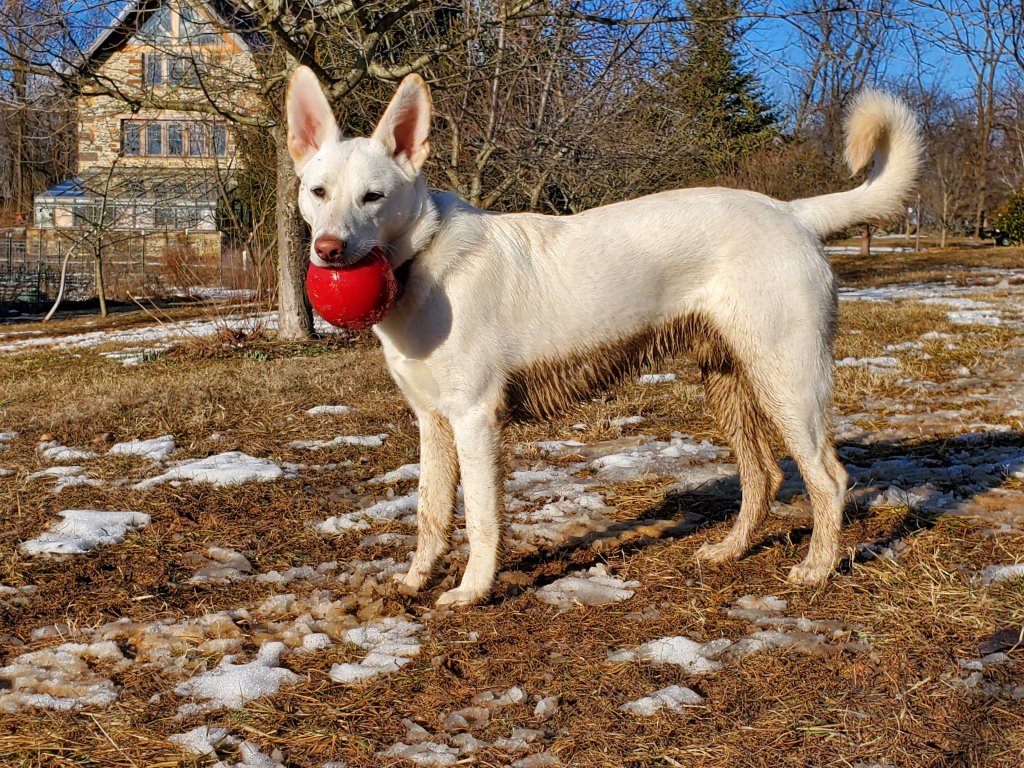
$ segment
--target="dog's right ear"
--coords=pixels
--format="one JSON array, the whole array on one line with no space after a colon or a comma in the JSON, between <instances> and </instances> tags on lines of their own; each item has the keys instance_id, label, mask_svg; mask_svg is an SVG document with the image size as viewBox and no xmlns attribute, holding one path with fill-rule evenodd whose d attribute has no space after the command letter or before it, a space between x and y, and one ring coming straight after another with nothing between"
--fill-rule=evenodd
<instances>
[{"instance_id":1,"label":"dog's right ear","mask_svg":"<svg viewBox=\"0 0 1024 768\"><path fill-rule=\"evenodd\" d=\"M299 66L292 75L289 84L287 98L288 146L296 171L300 172L305 163L325 144L338 139L339 129L333 113L315 74L307 66Z\"/></svg>"}]
</instances>

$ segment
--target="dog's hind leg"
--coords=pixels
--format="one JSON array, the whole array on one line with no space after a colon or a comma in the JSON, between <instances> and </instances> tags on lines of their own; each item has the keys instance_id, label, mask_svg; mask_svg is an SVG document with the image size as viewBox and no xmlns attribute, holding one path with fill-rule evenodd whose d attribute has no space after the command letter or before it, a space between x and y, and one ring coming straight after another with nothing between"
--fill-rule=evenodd
<instances>
[{"instance_id":1,"label":"dog's hind leg","mask_svg":"<svg viewBox=\"0 0 1024 768\"><path fill-rule=\"evenodd\" d=\"M780 350L778 358L762 373L770 375L758 378L763 387L761 401L772 405L766 411L774 423L801 472L810 498L813 511L813 530L808 554L804 561L791 569L788 580L798 584L815 585L824 582L832 570L839 554L839 536L842 525L848 475L837 457L827 424L827 410L831 389L831 355L827 348L822 349L815 341L804 345L792 342L785 351Z\"/></svg>"},{"instance_id":2,"label":"dog's hind leg","mask_svg":"<svg viewBox=\"0 0 1024 768\"><path fill-rule=\"evenodd\" d=\"M489 594L495 577L501 532L503 483L502 474L501 426L494 408L481 405L472 407L451 419L462 479L467 535L470 547L468 563L460 586L442 594L437 601L437 606L465 606L478 602Z\"/></svg>"},{"instance_id":3,"label":"dog's hind leg","mask_svg":"<svg viewBox=\"0 0 1024 768\"><path fill-rule=\"evenodd\" d=\"M728 535L719 543L706 543L696 553L697 558L712 563L738 559L749 549L752 535L768 513L770 504L782 482L782 474L774 457L771 446L771 423L764 414L750 385L742 373L728 362L717 366L702 366L702 377L708 401L723 433L736 457L742 490L742 500L739 515Z\"/></svg>"},{"instance_id":4,"label":"dog's hind leg","mask_svg":"<svg viewBox=\"0 0 1024 768\"><path fill-rule=\"evenodd\" d=\"M458 461L451 427L444 417L435 412L417 412L420 434L420 458L421 464L417 515L418 535L417 548L408 572L400 580L404 588L414 592L423 588L429 579L437 558L447 549L458 480Z\"/></svg>"}]
</instances>

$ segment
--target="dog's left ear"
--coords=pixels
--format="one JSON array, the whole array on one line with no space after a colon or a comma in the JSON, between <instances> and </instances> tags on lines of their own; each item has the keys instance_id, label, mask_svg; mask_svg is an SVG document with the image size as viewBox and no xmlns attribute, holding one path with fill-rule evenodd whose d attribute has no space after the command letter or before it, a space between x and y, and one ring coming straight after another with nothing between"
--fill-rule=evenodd
<instances>
[{"instance_id":1,"label":"dog's left ear","mask_svg":"<svg viewBox=\"0 0 1024 768\"><path fill-rule=\"evenodd\" d=\"M420 76L414 73L406 76L400 85L371 137L382 144L399 163L408 163L414 172L418 173L429 154L429 138L431 115L431 105L427 85Z\"/></svg>"}]
</instances>

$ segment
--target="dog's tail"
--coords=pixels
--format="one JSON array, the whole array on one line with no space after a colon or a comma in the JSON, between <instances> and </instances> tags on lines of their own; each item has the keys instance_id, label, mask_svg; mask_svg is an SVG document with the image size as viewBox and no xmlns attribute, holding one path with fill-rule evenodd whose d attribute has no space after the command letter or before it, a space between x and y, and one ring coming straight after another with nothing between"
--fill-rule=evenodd
<instances>
[{"instance_id":1,"label":"dog's tail","mask_svg":"<svg viewBox=\"0 0 1024 768\"><path fill-rule=\"evenodd\" d=\"M858 95L847 115L845 126L846 139L845 158L853 174L865 167L873 155L874 162L867 181L853 190L792 201L790 205L798 219L821 238L855 224L887 217L902 211L902 205L917 179L923 148L918 121L907 105L889 94L866 89Z\"/></svg>"}]
</instances>

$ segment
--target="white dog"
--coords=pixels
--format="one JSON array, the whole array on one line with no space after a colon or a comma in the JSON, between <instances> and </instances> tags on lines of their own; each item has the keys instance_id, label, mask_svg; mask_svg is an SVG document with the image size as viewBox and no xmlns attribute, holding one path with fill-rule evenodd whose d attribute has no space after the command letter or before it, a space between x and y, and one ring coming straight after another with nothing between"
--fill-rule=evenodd
<instances>
[{"instance_id":1,"label":"white dog","mask_svg":"<svg viewBox=\"0 0 1024 768\"><path fill-rule=\"evenodd\" d=\"M917 122L905 105L885 94L866 91L857 101L848 119L846 159L855 172L875 156L869 180L851 191L786 202L748 191L709 187L669 191L564 217L529 214L497 215L475 209L451 193L431 192L419 174L429 152L430 98L422 78L406 76L370 138L344 139L314 73L300 66L291 79L287 102L289 147L300 182L299 207L313 234L312 261L321 266L344 266L360 259L374 246L382 246L404 281L404 291L388 316L376 327L391 374L418 417L421 438L421 468L417 550L403 584L414 592L425 586L448 541L460 468L470 555L461 585L442 594L437 605L468 605L487 597L495 577L501 532L503 476L502 425L511 417L560 415L563 407L676 353L691 352L701 367L708 400L737 458L743 500L736 524L721 543L701 546L697 557L712 563L743 556L783 477L769 445L776 430L799 466L812 502L814 527L807 558L789 572L792 583L819 584L829 576L838 555L847 475L835 455L827 415L832 386L832 337L837 314L834 279L819 242L823 236L856 223L897 213L915 180L922 147Z\"/></svg>"}]
</instances>

